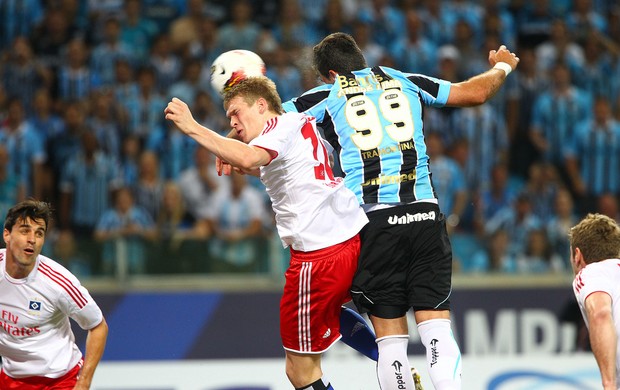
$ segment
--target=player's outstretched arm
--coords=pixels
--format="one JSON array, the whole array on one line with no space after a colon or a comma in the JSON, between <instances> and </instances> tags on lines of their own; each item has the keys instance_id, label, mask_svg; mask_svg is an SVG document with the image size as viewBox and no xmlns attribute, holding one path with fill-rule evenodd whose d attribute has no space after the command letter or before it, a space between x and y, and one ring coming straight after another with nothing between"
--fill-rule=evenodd
<instances>
[{"instance_id":1,"label":"player's outstretched arm","mask_svg":"<svg viewBox=\"0 0 620 390\"><path fill-rule=\"evenodd\" d=\"M177 98L173 98L168 104L165 110L165 118L172 121L183 132L195 140L222 160L227 162L234 166L239 168L246 172L254 171L258 168L270 162L272 158L269 152L261 148L251 146L237 140L221 136L214 131L203 126L196 122L191 113L186 103Z\"/></svg>"},{"instance_id":2,"label":"player's outstretched arm","mask_svg":"<svg viewBox=\"0 0 620 390\"><path fill-rule=\"evenodd\" d=\"M101 322L96 326L88 331L86 342L85 351L84 362L79 374L79 377L74 390L86 390L90 389L95 370L100 361L104 351L107 339L108 327L104 317Z\"/></svg>"},{"instance_id":3,"label":"player's outstretched arm","mask_svg":"<svg viewBox=\"0 0 620 390\"><path fill-rule=\"evenodd\" d=\"M595 292L588 296L585 302L586 316L587 314L589 325L590 343L601 374L603 389L616 389L616 358L617 336L613 320L611 298L606 292Z\"/></svg>"},{"instance_id":4,"label":"player's outstretched arm","mask_svg":"<svg viewBox=\"0 0 620 390\"><path fill-rule=\"evenodd\" d=\"M519 60L515 53L510 52L503 44L498 50L490 50L488 59L492 68L485 72L459 83L452 84L449 96L446 105L449 106L459 107L476 106L484 103L492 97L499 89L504 82L509 73L517 67Z\"/></svg>"}]
</instances>

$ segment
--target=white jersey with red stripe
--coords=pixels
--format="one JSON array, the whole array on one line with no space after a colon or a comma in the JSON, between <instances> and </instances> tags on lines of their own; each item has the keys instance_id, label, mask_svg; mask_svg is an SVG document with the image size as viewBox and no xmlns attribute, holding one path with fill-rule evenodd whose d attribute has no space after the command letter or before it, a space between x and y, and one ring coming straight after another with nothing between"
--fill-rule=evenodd
<instances>
[{"instance_id":1,"label":"white jersey with red stripe","mask_svg":"<svg viewBox=\"0 0 620 390\"><path fill-rule=\"evenodd\" d=\"M324 142L317 129L315 119L306 115L297 113L287 113L268 121L261 134L249 143L275 153L275 156L270 163L260 168L260 177L270 197L276 218L277 229L283 244L299 251L310 251L324 248L344 241L356 235L368 221L353 192L346 188L342 179L334 177L329 161L329 155Z\"/></svg>"},{"instance_id":2,"label":"white jersey with red stripe","mask_svg":"<svg viewBox=\"0 0 620 390\"><path fill-rule=\"evenodd\" d=\"M23 279L13 279L6 271L6 249L0 249L0 356L2 356L2 370L11 377L18 378L33 376L60 377L76 366L83 356L75 342L69 319L75 320L82 329L92 329L104 319L101 310L77 278L61 265L47 257L39 254L35 266L29 276Z\"/></svg>"},{"instance_id":3,"label":"white jersey with red stripe","mask_svg":"<svg viewBox=\"0 0 620 390\"><path fill-rule=\"evenodd\" d=\"M612 303L612 312L616 333L620 336L620 285L618 282L620 279L620 259L610 259L592 263L585 266L576 276L573 283L573 289L586 325L589 327L589 322L586 315L585 302L588 296L596 292L602 292L606 293L611 297ZM618 388L620 388L620 343L617 343L616 350L616 367Z\"/></svg>"}]
</instances>

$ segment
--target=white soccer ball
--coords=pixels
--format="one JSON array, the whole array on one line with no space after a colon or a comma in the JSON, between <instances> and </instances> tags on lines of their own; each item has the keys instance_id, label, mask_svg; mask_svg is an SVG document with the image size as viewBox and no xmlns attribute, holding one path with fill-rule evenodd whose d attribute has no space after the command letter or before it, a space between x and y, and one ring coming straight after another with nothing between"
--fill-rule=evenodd
<instances>
[{"instance_id":1,"label":"white soccer ball","mask_svg":"<svg viewBox=\"0 0 620 390\"><path fill-rule=\"evenodd\" d=\"M266 72L265 63L258 54L248 50L233 50L222 53L215 59L211 67L211 84L214 89L221 94L223 94L238 82L248 77L264 76Z\"/></svg>"}]
</instances>

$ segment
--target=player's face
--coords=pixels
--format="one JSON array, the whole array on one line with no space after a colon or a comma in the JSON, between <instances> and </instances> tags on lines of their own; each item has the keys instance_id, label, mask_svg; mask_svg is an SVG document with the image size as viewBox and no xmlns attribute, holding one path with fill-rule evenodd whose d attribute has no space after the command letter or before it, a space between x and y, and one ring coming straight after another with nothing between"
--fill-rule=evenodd
<instances>
[{"instance_id":1,"label":"player's face","mask_svg":"<svg viewBox=\"0 0 620 390\"><path fill-rule=\"evenodd\" d=\"M261 116L262 112L259 111L259 106L256 102L250 106L241 96L237 96L230 100L227 110L227 116L230 120L230 125L236 132L238 138L247 144L252 140L257 137L264 127L264 120Z\"/></svg>"},{"instance_id":2,"label":"player's face","mask_svg":"<svg viewBox=\"0 0 620 390\"><path fill-rule=\"evenodd\" d=\"M24 220L18 220L11 230L4 229L3 237L5 241L7 252L7 270L12 277L24 277L28 275L34 266L36 260L42 249L45 240L46 226L44 221L39 219L35 220L27 218Z\"/></svg>"}]
</instances>

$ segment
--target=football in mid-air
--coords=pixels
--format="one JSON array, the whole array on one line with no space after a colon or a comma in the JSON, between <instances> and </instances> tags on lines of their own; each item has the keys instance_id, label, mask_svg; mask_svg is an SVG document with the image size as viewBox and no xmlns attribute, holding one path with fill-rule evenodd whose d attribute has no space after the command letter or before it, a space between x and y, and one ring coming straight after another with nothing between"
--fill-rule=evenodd
<instances>
[{"instance_id":1,"label":"football in mid-air","mask_svg":"<svg viewBox=\"0 0 620 390\"><path fill-rule=\"evenodd\" d=\"M233 50L222 53L215 59L211 67L211 84L214 89L221 94L223 94L240 81L248 77L264 76L266 72L265 63L258 54L248 50Z\"/></svg>"}]
</instances>

